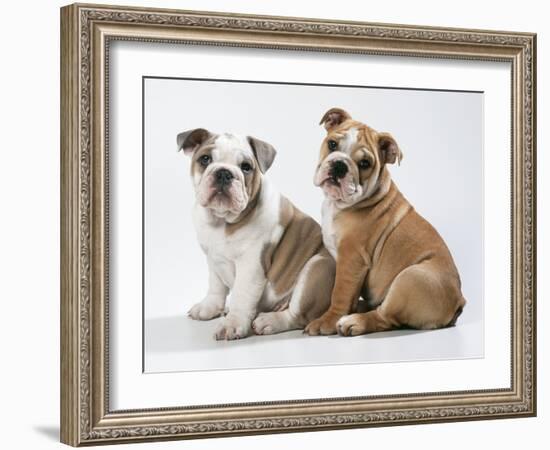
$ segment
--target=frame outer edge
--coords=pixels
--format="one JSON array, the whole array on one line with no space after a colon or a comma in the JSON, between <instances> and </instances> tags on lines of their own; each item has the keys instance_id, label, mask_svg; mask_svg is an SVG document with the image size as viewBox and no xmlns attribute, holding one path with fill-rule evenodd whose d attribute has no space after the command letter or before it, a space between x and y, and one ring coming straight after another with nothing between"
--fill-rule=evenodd
<instances>
[{"instance_id":1,"label":"frame outer edge","mask_svg":"<svg viewBox=\"0 0 550 450\"><path fill-rule=\"evenodd\" d=\"M61 76L60 89L60 141L61 151L60 172L61 176L60 183L61 198L60 213L60 240L61 244L60 265L60 290L61 294L60 317L61 328L60 339L60 404L60 442L76 447L80 443L79 428L79 348L78 344L79 328L79 306L78 273L79 247L78 228L79 157L78 134L79 125L78 76L79 72L78 55L78 29L77 8L73 5L60 8L60 72Z\"/></svg>"},{"instance_id":2,"label":"frame outer edge","mask_svg":"<svg viewBox=\"0 0 550 450\"><path fill-rule=\"evenodd\" d=\"M61 8L61 394L61 441L73 446L161 440L319 430L358 427L531 416L536 413L536 324L535 320L536 232L535 112L536 100L536 36L531 33L498 32L424 27L386 24L344 23L320 19L284 18L235 14L97 5L75 4ZM145 422L130 426L116 421L121 416L115 413L112 422L101 424L106 412L97 401L104 393L102 380L96 381L103 365L97 365L98 343L105 337L91 321L104 316L97 291L103 286L94 280L102 271L96 272L93 262L101 264L93 246L97 241L98 216L94 213L97 207L97 171L102 169L97 153L97 111L95 70L92 63L95 43L91 25L108 22L146 26L153 24L169 29L173 26L210 32L227 28L232 33L242 33L250 28L264 38L260 44L276 48L287 48L271 41L272 36L311 36L344 39L353 38L358 27L364 42L381 37L391 42L413 42L423 56L446 55L455 47L454 35L468 54L461 54L467 59L491 59L495 50L507 51L501 55L506 61L514 57L523 75L531 74L530 83L523 76L516 92L523 100L517 107L523 113L513 121L523 138L515 141L521 151L521 183L519 187L522 232L518 239L526 238L532 249L526 252L524 245L519 244L530 265L531 271L523 291L518 292L519 308L531 321L518 323L523 333L515 363L522 366L517 381L521 389L505 404L492 405L480 399L482 403L444 408L422 410L418 408L370 413L357 412L316 415L313 411L299 416L266 417L170 423L163 421L151 424L147 420L152 411L144 411ZM234 44L230 38L228 46L255 46L255 40ZM530 191L532 201L525 202L524 188ZM335 45L323 47L330 52L341 47ZM532 58L525 60L525 53L530 51ZM531 130L524 130L531 118ZM525 214L525 203L529 204L529 213ZM532 359L525 361L525 350ZM531 308L531 318L525 300Z\"/></svg>"},{"instance_id":3,"label":"frame outer edge","mask_svg":"<svg viewBox=\"0 0 550 450\"><path fill-rule=\"evenodd\" d=\"M538 37L536 33L531 34L531 49L532 53L531 66L532 82L531 87L531 131L530 135L531 141L531 173L532 207L531 215L532 225L531 231L532 245L532 276L531 285L532 317L532 335L531 350L532 348L531 373L532 391L531 406L532 416L537 417L538 408L537 395L538 380L537 367L537 330L538 326L537 319L537 166L538 162L537 151L537 63L537 43Z\"/></svg>"}]
</instances>

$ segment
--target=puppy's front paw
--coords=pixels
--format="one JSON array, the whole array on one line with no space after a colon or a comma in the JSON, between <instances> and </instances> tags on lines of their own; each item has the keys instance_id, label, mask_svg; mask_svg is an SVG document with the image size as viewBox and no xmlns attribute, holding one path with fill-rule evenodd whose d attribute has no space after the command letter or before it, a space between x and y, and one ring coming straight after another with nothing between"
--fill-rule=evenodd
<instances>
[{"instance_id":1,"label":"puppy's front paw","mask_svg":"<svg viewBox=\"0 0 550 450\"><path fill-rule=\"evenodd\" d=\"M262 335L266 335L278 333L289 329L289 323L284 312L276 311L268 312L260 313L252 323L252 327L255 334Z\"/></svg>"},{"instance_id":2,"label":"puppy's front paw","mask_svg":"<svg viewBox=\"0 0 550 450\"><path fill-rule=\"evenodd\" d=\"M215 333L215 338L218 340L231 340L240 339L246 337L250 334L251 330L251 322L249 319L229 314L223 320L218 326Z\"/></svg>"},{"instance_id":3,"label":"puppy's front paw","mask_svg":"<svg viewBox=\"0 0 550 450\"><path fill-rule=\"evenodd\" d=\"M205 299L200 302L196 304L188 311L188 315L195 320L209 320L218 317L222 314L224 309L223 302L218 299L214 299L210 297L206 297Z\"/></svg>"},{"instance_id":4,"label":"puppy's front paw","mask_svg":"<svg viewBox=\"0 0 550 450\"><path fill-rule=\"evenodd\" d=\"M364 318L364 314L358 313L343 316L339 319L336 325L338 334L342 336L355 336L363 334L366 332L365 322Z\"/></svg>"},{"instance_id":5,"label":"puppy's front paw","mask_svg":"<svg viewBox=\"0 0 550 450\"><path fill-rule=\"evenodd\" d=\"M336 328L336 324L340 316L333 313L327 311L324 315L319 318L312 321L305 327L304 333L311 335L329 335L336 334L337 330Z\"/></svg>"}]
</instances>

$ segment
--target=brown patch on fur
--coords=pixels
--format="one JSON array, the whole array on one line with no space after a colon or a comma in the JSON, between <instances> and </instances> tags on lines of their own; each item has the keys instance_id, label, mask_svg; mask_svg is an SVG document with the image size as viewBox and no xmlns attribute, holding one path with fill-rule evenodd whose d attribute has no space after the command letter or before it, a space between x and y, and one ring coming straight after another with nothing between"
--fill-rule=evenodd
<instances>
[{"instance_id":1,"label":"brown patch on fur","mask_svg":"<svg viewBox=\"0 0 550 450\"><path fill-rule=\"evenodd\" d=\"M396 162L400 163L402 159L402 153L397 144L394 138L388 133L378 133L377 137L378 139L378 144L377 144L380 154L381 159L385 163L392 164Z\"/></svg>"},{"instance_id":2,"label":"brown patch on fur","mask_svg":"<svg viewBox=\"0 0 550 450\"><path fill-rule=\"evenodd\" d=\"M335 127L339 125L352 117L344 110L340 108L331 108L325 113L319 123L319 125L324 125L325 129L330 130Z\"/></svg>"},{"instance_id":3,"label":"brown patch on fur","mask_svg":"<svg viewBox=\"0 0 550 450\"><path fill-rule=\"evenodd\" d=\"M351 128L357 129L357 138L354 144L354 147L350 154L351 159L355 162L359 175L359 183L362 185L375 174L379 177L386 164L400 163L403 157L403 155L394 138L388 133L380 133L366 125L350 118L348 118L339 126L329 129L327 134L321 146L318 168L329 154L328 142L332 140L339 142ZM371 162L371 166L367 169L360 169L357 164L363 159L367 159Z\"/></svg>"},{"instance_id":4,"label":"brown patch on fur","mask_svg":"<svg viewBox=\"0 0 550 450\"><path fill-rule=\"evenodd\" d=\"M215 141L218 135L210 135L210 137L202 143L200 147L193 153L191 161L190 170L192 177L197 173L202 173L206 168L202 166L198 161L201 156L206 155L210 155L215 146Z\"/></svg>"},{"instance_id":5,"label":"brown patch on fur","mask_svg":"<svg viewBox=\"0 0 550 450\"><path fill-rule=\"evenodd\" d=\"M276 151L274 147L270 144L251 136L247 136L247 139L252 149L260 169L262 173L265 173L271 166L276 155Z\"/></svg>"},{"instance_id":6,"label":"brown patch on fur","mask_svg":"<svg viewBox=\"0 0 550 450\"><path fill-rule=\"evenodd\" d=\"M463 310L463 306L459 306L453 317L449 323L446 325L449 327L455 326L457 320L460 315L462 314Z\"/></svg>"},{"instance_id":7,"label":"brown patch on fur","mask_svg":"<svg viewBox=\"0 0 550 450\"><path fill-rule=\"evenodd\" d=\"M292 290L302 269L312 256L319 252L323 245L321 228L317 222L294 206L289 200L281 195L280 216L280 223L284 229L283 234L279 242L273 245L267 245L262 252L262 263L266 277L277 295L282 295Z\"/></svg>"},{"instance_id":8,"label":"brown patch on fur","mask_svg":"<svg viewBox=\"0 0 550 450\"><path fill-rule=\"evenodd\" d=\"M393 138L388 133L378 133L365 125L350 119L329 132L329 136L341 136L352 127L359 129L358 140L365 140L377 159L378 170L369 176L376 176L374 188L368 197L348 208L341 210L334 219L334 227L338 241L336 279L329 310L319 319L310 323L306 329L311 334L328 334L335 333L338 318L353 311L361 292L366 293L370 304L379 305L375 310L362 314L355 314L346 323L345 330L337 330L343 334L359 334L396 328L404 326L422 329L440 328L454 323L466 302L462 295L460 277L449 250L441 237L431 224L419 215L399 191L391 179L386 163L400 162L402 155ZM325 140L321 149L321 162L326 157L328 149Z\"/></svg>"},{"instance_id":9,"label":"brown patch on fur","mask_svg":"<svg viewBox=\"0 0 550 450\"><path fill-rule=\"evenodd\" d=\"M197 150L199 146L203 144L212 134L207 130L203 128L197 128L189 130L179 133L177 136L178 151L183 150L187 154L191 153Z\"/></svg>"},{"instance_id":10,"label":"brown patch on fur","mask_svg":"<svg viewBox=\"0 0 550 450\"><path fill-rule=\"evenodd\" d=\"M294 209L292 204L285 198L281 195L280 199L279 223L284 229L288 226L292 219L294 214ZM279 243L273 243L267 242L262 250L261 259L262 266L266 277L272 265L273 255Z\"/></svg>"},{"instance_id":11,"label":"brown patch on fur","mask_svg":"<svg viewBox=\"0 0 550 450\"><path fill-rule=\"evenodd\" d=\"M281 300L276 303L272 308L272 311L277 312L283 311L287 309L288 309L290 303L291 297L291 295L288 295Z\"/></svg>"},{"instance_id":12,"label":"brown patch on fur","mask_svg":"<svg viewBox=\"0 0 550 450\"><path fill-rule=\"evenodd\" d=\"M315 259L308 268L307 278L304 285L303 292L303 298L300 304L300 315L304 321L303 326L307 325L310 321L319 317L327 310L330 305L331 294L334 286L336 267L336 263L328 251L323 246L318 254L314 257Z\"/></svg>"},{"instance_id":13,"label":"brown patch on fur","mask_svg":"<svg viewBox=\"0 0 550 450\"><path fill-rule=\"evenodd\" d=\"M377 144L378 141L377 132L368 126L350 118L344 121L340 126L330 129L321 146L320 155L318 166L319 167L330 153L328 146L328 142L332 140L339 142L351 128L357 129L357 139L351 152L350 157L355 162L359 175L359 181L361 185L374 173L378 173L383 166ZM359 169L357 165L363 159L367 159L371 162L371 166L367 169Z\"/></svg>"},{"instance_id":14,"label":"brown patch on fur","mask_svg":"<svg viewBox=\"0 0 550 450\"><path fill-rule=\"evenodd\" d=\"M273 257L273 254L276 248L276 244L269 243L265 243L261 253L261 264L265 275L266 273L266 276L271 266L272 261Z\"/></svg>"},{"instance_id":15,"label":"brown patch on fur","mask_svg":"<svg viewBox=\"0 0 550 450\"><path fill-rule=\"evenodd\" d=\"M391 322L393 328L408 326L415 328L437 328L447 325L452 319L458 307L465 303L460 290L460 278L449 251L439 234L428 222L419 215L391 182L389 191L377 203L366 206L357 205L342 211L335 219L335 228L340 239L336 281L330 308L340 315L349 314L361 291L368 291L371 303L381 304L375 315L370 314L368 318L383 318L384 326ZM380 331L380 321L371 322L364 319L365 332Z\"/></svg>"},{"instance_id":16,"label":"brown patch on fur","mask_svg":"<svg viewBox=\"0 0 550 450\"><path fill-rule=\"evenodd\" d=\"M254 162L254 169L252 174L245 176L246 189L249 197L249 201L246 207L234 222L230 223L226 223L225 230L225 235L228 236L233 234L251 221L254 216L254 212L257 208L261 207L260 203L261 183L261 172L258 166Z\"/></svg>"}]
</instances>

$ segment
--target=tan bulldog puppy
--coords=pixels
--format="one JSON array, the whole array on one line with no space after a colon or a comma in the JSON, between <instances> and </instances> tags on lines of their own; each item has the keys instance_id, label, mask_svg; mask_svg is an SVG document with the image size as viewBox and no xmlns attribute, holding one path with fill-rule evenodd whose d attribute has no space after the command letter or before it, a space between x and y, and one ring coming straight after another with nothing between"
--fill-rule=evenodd
<instances>
[{"instance_id":1,"label":"tan bulldog puppy","mask_svg":"<svg viewBox=\"0 0 550 450\"><path fill-rule=\"evenodd\" d=\"M191 158L191 176L197 200L193 210L193 219L200 245L206 255L209 271L209 285L206 297L190 309L189 316L197 320L208 320L223 315L227 296L231 290L231 303L215 334L216 339L232 340L246 337L253 331L258 334L271 334L287 330L304 328L306 324L323 313L328 308L335 275L335 261L323 246L321 229L318 223L298 209L277 191L265 174L275 158L275 149L269 144L258 139L230 134L215 134L200 128L180 133L177 138L178 148Z\"/></svg>"},{"instance_id":2,"label":"tan bulldog puppy","mask_svg":"<svg viewBox=\"0 0 550 450\"><path fill-rule=\"evenodd\" d=\"M321 121L328 133L321 146L319 163L314 178L315 184L321 187L325 195L322 224L323 238L326 247L336 260L336 279L330 307L322 316L308 324L305 331L311 335L338 333L347 336L400 328L433 329L454 325L466 302L462 295L460 277L449 250L438 232L422 217L418 214L393 183L386 165L401 161L403 155L391 134L379 132L352 118L345 110L333 108L326 112ZM369 309L366 313L354 313L360 295L366 301Z\"/></svg>"}]
</instances>

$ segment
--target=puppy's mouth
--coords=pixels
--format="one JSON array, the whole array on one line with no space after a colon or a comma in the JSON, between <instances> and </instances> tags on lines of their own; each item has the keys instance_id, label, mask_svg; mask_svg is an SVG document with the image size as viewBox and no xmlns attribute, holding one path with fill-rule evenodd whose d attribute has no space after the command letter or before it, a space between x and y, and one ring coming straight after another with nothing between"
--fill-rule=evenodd
<instances>
[{"instance_id":1,"label":"puppy's mouth","mask_svg":"<svg viewBox=\"0 0 550 450\"><path fill-rule=\"evenodd\" d=\"M356 189L355 183L353 181L350 176L342 177L337 177L330 174L321 181L320 185L322 188L326 187L331 188L329 187L340 188L346 188L347 192L351 190L355 191Z\"/></svg>"},{"instance_id":2,"label":"puppy's mouth","mask_svg":"<svg viewBox=\"0 0 550 450\"><path fill-rule=\"evenodd\" d=\"M323 180L321 184L321 185L328 184L328 185L340 187L341 185L340 180L337 178L333 176L329 176Z\"/></svg>"},{"instance_id":3,"label":"puppy's mouth","mask_svg":"<svg viewBox=\"0 0 550 450\"><path fill-rule=\"evenodd\" d=\"M200 205L211 210L217 217L225 217L229 214L238 214L245 208L248 201L244 183L242 180L236 178L231 180L231 182L221 182L212 177L208 177L203 179L197 190L197 199Z\"/></svg>"},{"instance_id":4,"label":"puppy's mouth","mask_svg":"<svg viewBox=\"0 0 550 450\"><path fill-rule=\"evenodd\" d=\"M350 175L340 178L330 174L329 174L321 180L320 186L328 197L334 200L346 201L358 192L358 187Z\"/></svg>"},{"instance_id":5,"label":"puppy's mouth","mask_svg":"<svg viewBox=\"0 0 550 450\"><path fill-rule=\"evenodd\" d=\"M217 200L229 201L231 198L230 186L213 186L210 190L207 200L208 204L209 203L216 199Z\"/></svg>"},{"instance_id":6,"label":"puppy's mouth","mask_svg":"<svg viewBox=\"0 0 550 450\"><path fill-rule=\"evenodd\" d=\"M341 156L334 154L333 158L330 156L319 166L314 178L314 184L322 189L326 197L333 201L340 202L340 204L348 204L362 194L363 188L352 162L345 161Z\"/></svg>"},{"instance_id":7,"label":"puppy's mouth","mask_svg":"<svg viewBox=\"0 0 550 450\"><path fill-rule=\"evenodd\" d=\"M231 187L230 185L227 185L223 186L214 186L213 189L213 196L218 195L229 195L229 190L230 192Z\"/></svg>"}]
</instances>

